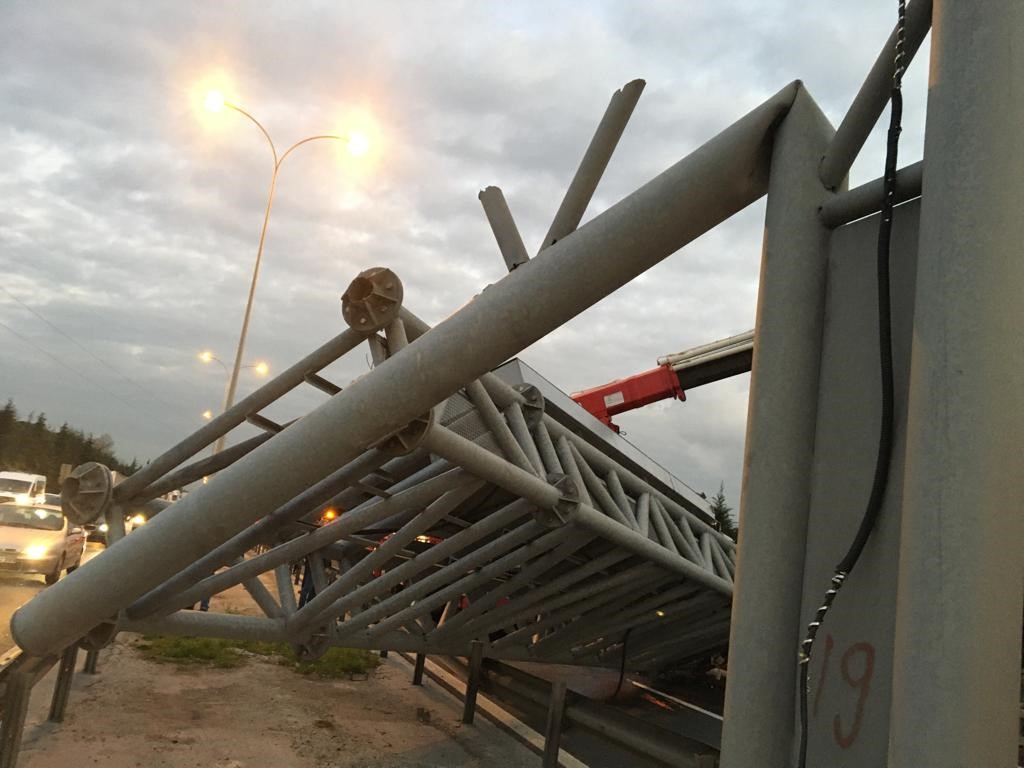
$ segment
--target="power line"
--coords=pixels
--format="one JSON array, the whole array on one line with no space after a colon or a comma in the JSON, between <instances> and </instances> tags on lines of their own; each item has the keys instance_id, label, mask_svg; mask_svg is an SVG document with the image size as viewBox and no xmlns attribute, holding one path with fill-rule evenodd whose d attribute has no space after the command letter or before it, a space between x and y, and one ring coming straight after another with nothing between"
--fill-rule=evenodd
<instances>
[{"instance_id":1,"label":"power line","mask_svg":"<svg viewBox=\"0 0 1024 768\"><path fill-rule=\"evenodd\" d=\"M167 402L148 389L120 371L111 364L93 352L83 344L45 317L39 312L19 298L4 286L0 284L0 289L21 306L62 336L120 378L128 382L147 395L163 405L172 408L180 407Z\"/></svg>"},{"instance_id":2,"label":"power line","mask_svg":"<svg viewBox=\"0 0 1024 768\"><path fill-rule=\"evenodd\" d=\"M0 326L22 341L61 366L73 372L99 389L110 395L124 404L134 408L138 407L137 406L125 400L115 393L89 377L80 371L44 349L27 337L21 334L0 320Z\"/></svg>"},{"instance_id":3,"label":"power line","mask_svg":"<svg viewBox=\"0 0 1024 768\"><path fill-rule=\"evenodd\" d=\"M23 342L34 348L38 352L64 368L71 371L92 385L129 407L145 413L149 417L153 417L153 413L141 409L138 405L128 401L65 361L52 354L31 340L4 323L0 320L0 327L6 330ZM164 419L165 423L171 427L171 422Z\"/></svg>"}]
</instances>

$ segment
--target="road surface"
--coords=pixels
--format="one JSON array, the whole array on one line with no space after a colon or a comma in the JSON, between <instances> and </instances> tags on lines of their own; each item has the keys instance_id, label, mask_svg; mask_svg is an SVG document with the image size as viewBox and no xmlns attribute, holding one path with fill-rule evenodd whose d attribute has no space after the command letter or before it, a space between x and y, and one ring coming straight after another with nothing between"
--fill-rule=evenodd
<instances>
[{"instance_id":1,"label":"road surface","mask_svg":"<svg viewBox=\"0 0 1024 768\"><path fill-rule=\"evenodd\" d=\"M16 609L28 601L45 587L42 575L28 574L0 574L0 653L4 652L14 644L10 632L9 624L11 616ZM96 544L87 544L83 559L83 564L103 551L103 546Z\"/></svg>"},{"instance_id":2,"label":"road surface","mask_svg":"<svg viewBox=\"0 0 1024 768\"><path fill-rule=\"evenodd\" d=\"M16 609L29 600L40 591L45 588L42 575L7 574L0 576L0 651L5 651L13 645L9 625L10 617Z\"/></svg>"}]
</instances>

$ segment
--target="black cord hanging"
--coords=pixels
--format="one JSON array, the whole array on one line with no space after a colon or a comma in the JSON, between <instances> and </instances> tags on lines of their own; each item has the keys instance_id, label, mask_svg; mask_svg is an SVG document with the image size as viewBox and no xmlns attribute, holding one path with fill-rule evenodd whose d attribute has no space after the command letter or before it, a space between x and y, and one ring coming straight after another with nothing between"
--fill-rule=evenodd
<instances>
[{"instance_id":1,"label":"black cord hanging","mask_svg":"<svg viewBox=\"0 0 1024 768\"><path fill-rule=\"evenodd\" d=\"M858 530L846 554L837 566L822 604L808 627L806 636L801 645L799 658L800 678L799 690L800 724L799 768L806 768L808 737L809 665L815 638L840 589L855 566L878 519L887 484L893 444L894 398L890 289L890 248L899 136L901 131L902 105L901 83L905 67L905 0L899 0L895 47L894 72L891 94L891 107L883 185L883 198L878 235L877 260L878 322L882 404L880 433L871 493Z\"/></svg>"}]
</instances>

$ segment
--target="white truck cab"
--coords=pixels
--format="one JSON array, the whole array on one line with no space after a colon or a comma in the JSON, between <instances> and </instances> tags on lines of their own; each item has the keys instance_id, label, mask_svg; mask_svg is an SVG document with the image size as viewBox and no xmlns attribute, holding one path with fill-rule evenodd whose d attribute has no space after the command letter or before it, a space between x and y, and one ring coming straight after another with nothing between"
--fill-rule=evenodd
<instances>
[{"instance_id":1,"label":"white truck cab","mask_svg":"<svg viewBox=\"0 0 1024 768\"><path fill-rule=\"evenodd\" d=\"M20 504L44 504L46 500L46 475L7 471L0 471L0 502L11 501Z\"/></svg>"}]
</instances>

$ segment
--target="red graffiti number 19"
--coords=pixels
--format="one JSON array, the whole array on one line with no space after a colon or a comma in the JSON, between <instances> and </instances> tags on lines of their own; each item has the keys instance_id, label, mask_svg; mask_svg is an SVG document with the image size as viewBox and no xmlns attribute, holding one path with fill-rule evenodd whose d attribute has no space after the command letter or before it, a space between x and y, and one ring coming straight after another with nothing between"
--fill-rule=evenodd
<instances>
[{"instance_id":1,"label":"red graffiti number 19","mask_svg":"<svg viewBox=\"0 0 1024 768\"><path fill-rule=\"evenodd\" d=\"M839 670L843 683L858 692L853 720L846 728L839 713L833 716L833 737L837 745L843 749L851 747L859 735L874 668L875 648L868 642L858 642L849 646L842 655L839 664ZM835 639L828 633L825 639L825 649L820 676L813 704L813 715L817 715L819 706L826 684Z\"/></svg>"}]
</instances>

